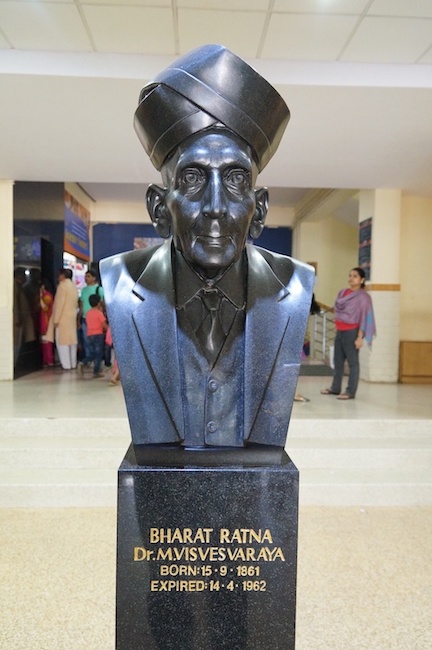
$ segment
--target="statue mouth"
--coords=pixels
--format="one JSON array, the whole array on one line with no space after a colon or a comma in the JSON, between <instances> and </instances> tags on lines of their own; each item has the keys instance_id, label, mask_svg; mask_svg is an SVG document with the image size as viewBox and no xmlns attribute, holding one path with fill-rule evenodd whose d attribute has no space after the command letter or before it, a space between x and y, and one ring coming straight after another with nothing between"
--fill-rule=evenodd
<instances>
[{"instance_id":1,"label":"statue mouth","mask_svg":"<svg viewBox=\"0 0 432 650\"><path fill-rule=\"evenodd\" d=\"M223 246L227 244L231 241L231 237L227 235L219 236L215 237L210 235L201 235L196 239L201 242L207 246L211 246L218 247Z\"/></svg>"}]
</instances>

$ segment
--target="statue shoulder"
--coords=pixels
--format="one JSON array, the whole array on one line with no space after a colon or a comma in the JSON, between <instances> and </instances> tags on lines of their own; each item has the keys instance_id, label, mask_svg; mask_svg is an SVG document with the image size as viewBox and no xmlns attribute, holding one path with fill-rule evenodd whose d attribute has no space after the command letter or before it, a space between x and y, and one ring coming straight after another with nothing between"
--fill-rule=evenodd
<instances>
[{"instance_id":1,"label":"statue shoulder","mask_svg":"<svg viewBox=\"0 0 432 650\"><path fill-rule=\"evenodd\" d=\"M253 249L263 257L274 273L286 287L294 274L298 277L302 284L308 287L313 283L314 273L313 267L300 261L285 255L279 254L257 246L252 246Z\"/></svg>"},{"instance_id":2,"label":"statue shoulder","mask_svg":"<svg viewBox=\"0 0 432 650\"><path fill-rule=\"evenodd\" d=\"M128 295L137 281L145 270L155 253L161 248L159 246L148 248L135 250L117 254L113 256L101 260L99 268L104 294L104 298L107 305L120 295Z\"/></svg>"},{"instance_id":3,"label":"statue shoulder","mask_svg":"<svg viewBox=\"0 0 432 650\"><path fill-rule=\"evenodd\" d=\"M118 254L105 258L100 261L100 272L103 285L113 280L116 281L122 274L126 273L136 282L146 267L153 255L160 246L150 247L151 248L133 250Z\"/></svg>"}]
</instances>

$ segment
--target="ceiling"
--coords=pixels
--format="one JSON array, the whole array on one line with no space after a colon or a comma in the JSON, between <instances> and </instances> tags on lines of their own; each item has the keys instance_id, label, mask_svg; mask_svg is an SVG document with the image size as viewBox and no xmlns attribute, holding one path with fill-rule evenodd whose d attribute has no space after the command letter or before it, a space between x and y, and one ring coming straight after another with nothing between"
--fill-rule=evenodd
<instances>
[{"instance_id":1,"label":"ceiling","mask_svg":"<svg viewBox=\"0 0 432 650\"><path fill-rule=\"evenodd\" d=\"M270 199L281 205L295 205L310 188L398 188L411 193L432 197L432 0L206 0L0 0L0 179L79 182L95 201L143 201L146 183L159 181L159 174L152 168L131 126L141 86L178 56L204 43L222 43L244 58L278 88L291 110L292 118L277 154L260 176L260 183L275 188Z\"/></svg>"}]
</instances>

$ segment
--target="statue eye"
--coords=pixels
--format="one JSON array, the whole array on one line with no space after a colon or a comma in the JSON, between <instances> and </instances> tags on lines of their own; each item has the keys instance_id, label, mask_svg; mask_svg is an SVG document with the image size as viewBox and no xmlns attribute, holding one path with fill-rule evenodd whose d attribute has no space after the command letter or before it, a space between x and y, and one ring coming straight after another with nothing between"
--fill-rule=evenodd
<instances>
[{"instance_id":1,"label":"statue eye","mask_svg":"<svg viewBox=\"0 0 432 650\"><path fill-rule=\"evenodd\" d=\"M183 171L181 175L180 181L183 188L187 191L198 189L205 183L205 175L202 170L194 168L188 168Z\"/></svg>"},{"instance_id":2,"label":"statue eye","mask_svg":"<svg viewBox=\"0 0 432 650\"><path fill-rule=\"evenodd\" d=\"M225 184L229 189L236 190L244 190L250 188L251 184L250 179L250 175L248 171L240 168L230 170L226 173L224 178Z\"/></svg>"}]
</instances>

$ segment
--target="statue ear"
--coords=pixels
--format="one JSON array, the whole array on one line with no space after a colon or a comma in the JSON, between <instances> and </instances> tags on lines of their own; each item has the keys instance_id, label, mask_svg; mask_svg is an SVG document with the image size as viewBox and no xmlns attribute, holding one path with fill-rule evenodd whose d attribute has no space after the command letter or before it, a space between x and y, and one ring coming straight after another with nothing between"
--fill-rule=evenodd
<instances>
[{"instance_id":1,"label":"statue ear","mask_svg":"<svg viewBox=\"0 0 432 650\"><path fill-rule=\"evenodd\" d=\"M146 197L147 209L156 230L160 237L167 238L171 235L171 218L165 204L165 190L157 185L150 184L147 190Z\"/></svg>"},{"instance_id":2,"label":"statue ear","mask_svg":"<svg viewBox=\"0 0 432 650\"><path fill-rule=\"evenodd\" d=\"M250 238L254 239L258 238L261 234L263 230L267 214L268 208L268 200L269 200L267 188L262 188L258 190L255 190L256 210L249 229Z\"/></svg>"}]
</instances>

